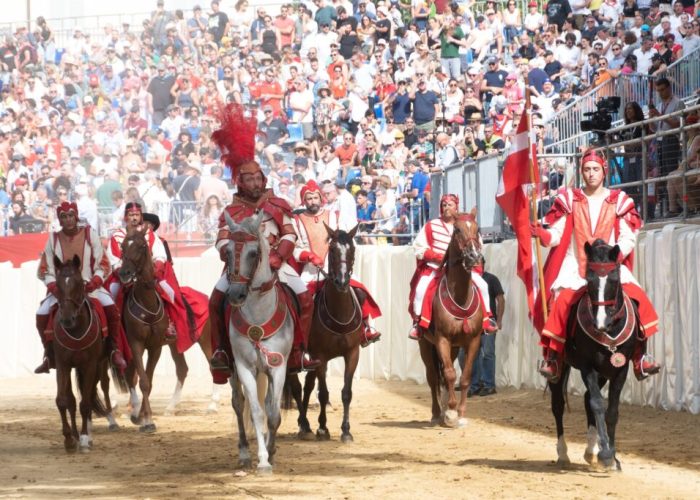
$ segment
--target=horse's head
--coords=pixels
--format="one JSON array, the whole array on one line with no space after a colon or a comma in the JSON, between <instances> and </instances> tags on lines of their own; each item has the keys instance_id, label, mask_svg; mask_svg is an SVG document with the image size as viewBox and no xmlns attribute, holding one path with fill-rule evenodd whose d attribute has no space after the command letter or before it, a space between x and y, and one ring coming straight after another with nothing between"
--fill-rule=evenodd
<instances>
[{"instance_id":1,"label":"horse's head","mask_svg":"<svg viewBox=\"0 0 700 500\"><path fill-rule=\"evenodd\" d=\"M613 246L608 245L601 239L597 239L592 245L586 242L584 248L587 259L586 279L588 284L587 288L591 302L593 315L596 320L597 329L604 332L610 331L615 315L622 305L623 295L620 280L620 265L618 261L621 252L617 245Z\"/></svg>"},{"instance_id":2,"label":"horse's head","mask_svg":"<svg viewBox=\"0 0 700 500\"><path fill-rule=\"evenodd\" d=\"M120 281L124 284L129 284L140 278L146 281L152 281L153 273L153 265L149 247L144 232L137 230L131 230L127 234L122 242L121 248L122 252L122 262L118 274Z\"/></svg>"},{"instance_id":3,"label":"horse's head","mask_svg":"<svg viewBox=\"0 0 700 500\"><path fill-rule=\"evenodd\" d=\"M227 276L229 284L227 294L228 302L234 307L240 307L245 301L251 288L251 283L256 276L259 269L267 268L269 273L269 244L267 240L260 232L261 226L264 216L263 212L245 219L239 224L235 223L228 213L224 212L226 221L229 227L231 237L226 249L227 259ZM264 266L260 265L264 259Z\"/></svg>"},{"instance_id":4,"label":"horse's head","mask_svg":"<svg viewBox=\"0 0 700 500\"><path fill-rule=\"evenodd\" d=\"M354 243L354 237L358 229L358 225L348 232L339 229L333 230L323 222L329 237L328 264L328 278L333 284L337 290L343 292L347 290L350 282L354 261L355 248Z\"/></svg>"},{"instance_id":5,"label":"horse's head","mask_svg":"<svg viewBox=\"0 0 700 500\"><path fill-rule=\"evenodd\" d=\"M455 218L452 238L448 248L448 264L457 263L466 269L470 269L480 263L481 255L481 247L478 224L476 220L476 208L473 208L470 213L458 213Z\"/></svg>"},{"instance_id":6,"label":"horse's head","mask_svg":"<svg viewBox=\"0 0 700 500\"><path fill-rule=\"evenodd\" d=\"M81 269L81 260L76 254L72 259L63 264L55 255L54 258L54 265L56 272L56 280L57 290L56 297L58 301L60 322L61 326L66 329L72 329L76 324L80 312L86 298L85 285L82 278Z\"/></svg>"}]
</instances>

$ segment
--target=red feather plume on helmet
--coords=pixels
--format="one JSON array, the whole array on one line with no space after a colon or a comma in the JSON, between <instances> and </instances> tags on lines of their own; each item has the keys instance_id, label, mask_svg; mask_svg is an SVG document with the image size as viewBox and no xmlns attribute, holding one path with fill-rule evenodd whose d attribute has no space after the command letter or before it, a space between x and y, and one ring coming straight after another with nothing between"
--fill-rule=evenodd
<instances>
[{"instance_id":1,"label":"red feather plume on helmet","mask_svg":"<svg viewBox=\"0 0 700 500\"><path fill-rule=\"evenodd\" d=\"M222 151L222 160L231 170L233 179L237 178L240 166L255 159L255 141L258 123L255 115L246 116L244 106L236 103L229 103L219 114L220 128L212 133L212 139Z\"/></svg>"}]
</instances>

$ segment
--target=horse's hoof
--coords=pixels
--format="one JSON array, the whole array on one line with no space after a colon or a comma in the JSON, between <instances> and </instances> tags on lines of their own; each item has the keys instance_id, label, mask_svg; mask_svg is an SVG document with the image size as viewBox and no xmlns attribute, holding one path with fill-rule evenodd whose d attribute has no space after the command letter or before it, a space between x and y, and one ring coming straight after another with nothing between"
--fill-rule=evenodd
<instances>
[{"instance_id":1,"label":"horse's hoof","mask_svg":"<svg viewBox=\"0 0 700 500\"><path fill-rule=\"evenodd\" d=\"M570 459L567 457L563 458L558 458L556 464L559 467L565 468L571 465Z\"/></svg>"},{"instance_id":2,"label":"horse's hoof","mask_svg":"<svg viewBox=\"0 0 700 500\"><path fill-rule=\"evenodd\" d=\"M622 470L620 461L616 458L615 459L615 471L621 472Z\"/></svg>"},{"instance_id":3,"label":"horse's hoof","mask_svg":"<svg viewBox=\"0 0 700 500\"><path fill-rule=\"evenodd\" d=\"M328 430L329 429L318 429L316 433L316 439L319 441L329 441L330 439L330 434Z\"/></svg>"},{"instance_id":4,"label":"horse's hoof","mask_svg":"<svg viewBox=\"0 0 700 500\"><path fill-rule=\"evenodd\" d=\"M164 411L164 416L174 416L175 414L175 410L170 408L166 408Z\"/></svg>"},{"instance_id":5,"label":"horse's hoof","mask_svg":"<svg viewBox=\"0 0 700 500\"><path fill-rule=\"evenodd\" d=\"M79 448L81 452L84 452L89 451L92 443L92 441L88 435L81 435L79 439Z\"/></svg>"},{"instance_id":6,"label":"horse's hoof","mask_svg":"<svg viewBox=\"0 0 700 500\"><path fill-rule=\"evenodd\" d=\"M242 469L248 469L252 467L252 460L249 458L245 459L239 459L238 463L238 467Z\"/></svg>"},{"instance_id":7,"label":"horse's hoof","mask_svg":"<svg viewBox=\"0 0 700 500\"><path fill-rule=\"evenodd\" d=\"M433 426L439 426L441 423L441 418L439 417L433 417L430 422L430 425Z\"/></svg>"},{"instance_id":8,"label":"horse's hoof","mask_svg":"<svg viewBox=\"0 0 700 500\"><path fill-rule=\"evenodd\" d=\"M257 471L259 475L272 475L273 471L273 469L271 465L266 465L264 466L259 466L257 467Z\"/></svg>"},{"instance_id":9,"label":"horse's hoof","mask_svg":"<svg viewBox=\"0 0 700 500\"><path fill-rule=\"evenodd\" d=\"M348 434L342 434L341 437L341 442L346 443L350 443L354 441L354 439L351 433L346 433Z\"/></svg>"},{"instance_id":10,"label":"horse's hoof","mask_svg":"<svg viewBox=\"0 0 700 500\"><path fill-rule=\"evenodd\" d=\"M468 422L468 420L464 417L462 417L458 419L457 426L459 428L463 428L467 426Z\"/></svg>"},{"instance_id":11,"label":"horse's hoof","mask_svg":"<svg viewBox=\"0 0 700 500\"><path fill-rule=\"evenodd\" d=\"M595 453L586 451L584 454L584 460L590 465L594 465L596 460Z\"/></svg>"},{"instance_id":12,"label":"horse's hoof","mask_svg":"<svg viewBox=\"0 0 700 500\"><path fill-rule=\"evenodd\" d=\"M78 445L77 440L73 439L75 438L71 438L69 439L65 439L64 442L64 447L67 453L74 453L78 450Z\"/></svg>"},{"instance_id":13,"label":"horse's hoof","mask_svg":"<svg viewBox=\"0 0 700 500\"><path fill-rule=\"evenodd\" d=\"M146 424L141 426L138 430L142 433L148 433L148 434L156 432L156 425L153 423L149 423L151 424Z\"/></svg>"},{"instance_id":14,"label":"horse's hoof","mask_svg":"<svg viewBox=\"0 0 700 500\"><path fill-rule=\"evenodd\" d=\"M109 425L108 429L110 432L114 432L120 430L120 428L119 424L115 423Z\"/></svg>"},{"instance_id":15,"label":"horse's hoof","mask_svg":"<svg viewBox=\"0 0 700 500\"><path fill-rule=\"evenodd\" d=\"M458 424L458 414L456 410L447 410L445 413L444 420L444 424L448 427L453 428L457 426Z\"/></svg>"},{"instance_id":16,"label":"horse's hoof","mask_svg":"<svg viewBox=\"0 0 700 500\"><path fill-rule=\"evenodd\" d=\"M218 404L213 402L206 407L205 414L209 415L218 413Z\"/></svg>"},{"instance_id":17,"label":"horse's hoof","mask_svg":"<svg viewBox=\"0 0 700 500\"><path fill-rule=\"evenodd\" d=\"M315 436L313 432L310 430L306 431L299 431L297 435L298 439L300 440L307 441L311 441L315 440Z\"/></svg>"},{"instance_id":18,"label":"horse's hoof","mask_svg":"<svg viewBox=\"0 0 700 500\"><path fill-rule=\"evenodd\" d=\"M140 425L141 421L140 417L132 414L131 416L130 414L130 421L135 425Z\"/></svg>"}]
</instances>

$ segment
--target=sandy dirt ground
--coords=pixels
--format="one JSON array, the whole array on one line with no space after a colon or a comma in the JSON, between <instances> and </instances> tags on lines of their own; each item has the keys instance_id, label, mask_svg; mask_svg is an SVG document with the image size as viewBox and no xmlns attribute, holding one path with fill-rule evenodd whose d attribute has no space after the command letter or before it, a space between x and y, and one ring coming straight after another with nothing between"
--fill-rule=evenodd
<instances>
[{"instance_id":1,"label":"sandy dirt ground","mask_svg":"<svg viewBox=\"0 0 700 500\"><path fill-rule=\"evenodd\" d=\"M106 421L99 418L93 427L94 447L89 454L68 454L64 451L58 413L54 405L55 385L53 377L39 376L16 380L0 380L0 498L282 498L566 498L698 498L700 494L700 434L699 416L623 405L618 434L618 452L623 472L598 472L583 461L585 425L582 398L570 398L571 412L566 415L569 451L573 464L564 470L556 466L555 435L548 399L538 392L501 389L495 396L470 398L467 427L456 430L429 426L429 388L408 382L355 382L351 424L355 443L339 443L341 416L340 379L330 379L331 399L335 406L329 415L330 442L304 442L296 440L296 412L290 412L283 419L274 475L266 476L237 468L237 436L234 432L234 416L228 401L230 390L226 385L217 415L205 415L210 385L206 379L188 380L177 415L163 415L174 380L157 378L153 403L158 431L151 435L140 434L124 415L126 397L118 397L120 431L108 433ZM318 411L311 410L314 424Z\"/></svg>"}]
</instances>

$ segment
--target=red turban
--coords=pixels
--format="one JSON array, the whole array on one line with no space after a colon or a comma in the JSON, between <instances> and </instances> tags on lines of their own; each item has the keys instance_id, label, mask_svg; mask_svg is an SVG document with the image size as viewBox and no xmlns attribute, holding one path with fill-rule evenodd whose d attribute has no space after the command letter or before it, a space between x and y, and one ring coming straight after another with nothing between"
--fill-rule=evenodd
<instances>
[{"instance_id":1,"label":"red turban","mask_svg":"<svg viewBox=\"0 0 700 500\"><path fill-rule=\"evenodd\" d=\"M605 157L600 153L592 149L590 149L585 152L581 161L581 167L588 162L592 162L596 163L602 167L607 172L607 161Z\"/></svg>"},{"instance_id":2,"label":"red turban","mask_svg":"<svg viewBox=\"0 0 700 500\"><path fill-rule=\"evenodd\" d=\"M313 193L318 193L322 196L321 191L317 183L313 180L309 180L306 185L302 186L300 193L301 200L304 201L306 194Z\"/></svg>"},{"instance_id":3,"label":"red turban","mask_svg":"<svg viewBox=\"0 0 700 500\"><path fill-rule=\"evenodd\" d=\"M56 209L58 218L63 213L68 213L72 211L77 219L78 217L78 208L76 202L71 202L65 201L58 205Z\"/></svg>"},{"instance_id":4,"label":"red turban","mask_svg":"<svg viewBox=\"0 0 700 500\"><path fill-rule=\"evenodd\" d=\"M126 204L124 214L125 219L129 214L134 213L136 213L143 214L141 205L139 203L135 202L130 202Z\"/></svg>"},{"instance_id":5,"label":"red turban","mask_svg":"<svg viewBox=\"0 0 700 500\"><path fill-rule=\"evenodd\" d=\"M459 198L457 195L453 194L446 194L441 197L440 202L440 215L442 215L443 211L443 204L445 201L449 201L454 203L457 207L458 210L459 208Z\"/></svg>"}]
</instances>

